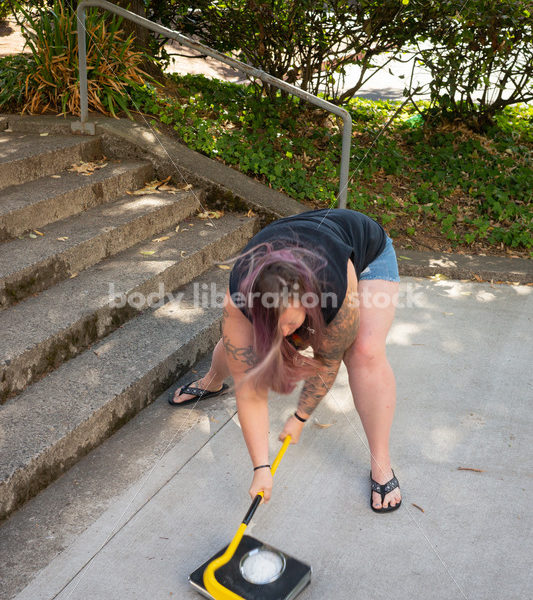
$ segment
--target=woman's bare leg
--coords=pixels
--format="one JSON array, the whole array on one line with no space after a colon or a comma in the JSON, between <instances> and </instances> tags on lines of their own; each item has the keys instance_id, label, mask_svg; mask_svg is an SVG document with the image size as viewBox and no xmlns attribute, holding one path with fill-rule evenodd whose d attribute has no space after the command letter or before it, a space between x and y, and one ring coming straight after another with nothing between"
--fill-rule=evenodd
<instances>
[{"instance_id":1,"label":"woman's bare leg","mask_svg":"<svg viewBox=\"0 0 533 600\"><path fill-rule=\"evenodd\" d=\"M367 437L370 450L372 478L380 484L384 484L393 477L389 450L389 441L396 400L396 388L394 374L386 356L386 338L394 317L395 305L399 283L381 280L361 280L358 289L360 304L360 323L357 338L345 354L344 359L348 372L351 391ZM383 507L394 506L401 500L401 491L397 488L384 497ZM376 509L382 507L380 494L373 492L373 505Z\"/></svg>"},{"instance_id":2,"label":"woman's bare leg","mask_svg":"<svg viewBox=\"0 0 533 600\"><path fill-rule=\"evenodd\" d=\"M190 385L196 387L210 391L215 391L220 389L224 381L230 374L226 359L224 346L221 338L213 351L211 366L209 370L205 376ZM189 394L178 395L181 389L177 389L173 398L173 402L178 403L197 397Z\"/></svg>"}]
</instances>

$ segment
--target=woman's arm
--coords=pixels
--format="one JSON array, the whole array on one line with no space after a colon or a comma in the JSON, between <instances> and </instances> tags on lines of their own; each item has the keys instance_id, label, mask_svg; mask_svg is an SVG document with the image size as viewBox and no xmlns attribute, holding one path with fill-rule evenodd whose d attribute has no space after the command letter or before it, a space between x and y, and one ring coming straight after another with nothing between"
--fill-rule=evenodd
<instances>
[{"instance_id":1,"label":"woman's arm","mask_svg":"<svg viewBox=\"0 0 533 600\"><path fill-rule=\"evenodd\" d=\"M335 380L345 352L354 341L357 335L359 323L359 314L357 298L357 279L353 263L348 259L347 272L347 291L343 303L334 319L327 327L324 341L320 348L315 354L315 358L320 359L323 364L323 368L310 378L306 379L298 401L297 414L307 420L332 386ZM295 417L291 417L287 422L279 438L283 440L287 434L291 434L293 443L297 443L304 424Z\"/></svg>"},{"instance_id":2,"label":"woman's arm","mask_svg":"<svg viewBox=\"0 0 533 600\"><path fill-rule=\"evenodd\" d=\"M269 443L268 439L269 427L268 402L268 390L256 388L255 383L247 379L246 375L256 364L257 358L253 349L253 330L251 324L242 313L231 301L228 292L225 299L225 305L223 313L223 341L228 367L234 380L238 415L243 434L251 459L253 467L269 464ZM250 490L250 494L253 498L259 491L263 491L265 501L269 500L272 487L272 476L268 467L254 471L254 478Z\"/></svg>"}]
</instances>

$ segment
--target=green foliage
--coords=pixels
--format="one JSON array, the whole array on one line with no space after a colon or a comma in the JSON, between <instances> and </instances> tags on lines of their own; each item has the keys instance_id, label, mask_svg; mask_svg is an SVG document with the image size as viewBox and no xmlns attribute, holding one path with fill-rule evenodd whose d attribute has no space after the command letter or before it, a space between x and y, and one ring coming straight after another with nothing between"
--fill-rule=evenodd
<instances>
[{"instance_id":1,"label":"green foliage","mask_svg":"<svg viewBox=\"0 0 533 600\"><path fill-rule=\"evenodd\" d=\"M189 35L196 35L202 42L222 52L235 52L241 60L314 94L321 91L341 102L353 96L370 72L378 69L375 58L385 52L396 52L406 43L412 43L426 26L417 7L423 0L414 0L408 6L399 0L362 0L355 2L348 0L326 0L319 2L312 0L231 0L220 2L201 0L193 3L147 0L149 17ZM355 63L361 70L361 78L351 89L341 93L339 83L343 81L346 67ZM267 92L272 99L277 95L277 89L258 85L258 90Z\"/></svg>"},{"instance_id":2,"label":"green foliage","mask_svg":"<svg viewBox=\"0 0 533 600\"><path fill-rule=\"evenodd\" d=\"M0 110L4 112L16 112L23 106L25 96L24 82L32 66L32 61L25 56L21 55L0 57Z\"/></svg>"},{"instance_id":3,"label":"green foliage","mask_svg":"<svg viewBox=\"0 0 533 600\"><path fill-rule=\"evenodd\" d=\"M22 8L33 8L42 7L47 4L47 0L0 0L0 20L10 15L12 15L16 17L16 13Z\"/></svg>"},{"instance_id":4,"label":"green foliage","mask_svg":"<svg viewBox=\"0 0 533 600\"><path fill-rule=\"evenodd\" d=\"M466 128L449 126L426 132L414 109L404 108L387 133L378 135L400 103L389 101L375 102L356 98L347 105L355 124L350 170L349 206L379 219L391 233L413 236L427 228L438 228L452 246L473 244L477 242L533 250L533 216L531 190L533 186L531 108L510 107L497 116L501 125L486 136L475 135ZM334 118L295 99L277 96L272 100L257 97L244 86L210 80L201 76L174 77L176 97L161 97L148 85L132 96L138 108L175 130L184 143L203 154L222 161L276 189L317 206L334 206L336 202L341 140L339 125ZM520 123L518 130L513 128L514 123Z\"/></svg>"},{"instance_id":5,"label":"green foliage","mask_svg":"<svg viewBox=\"0 0 533 600\"><path fill-rule=\"evenodd\" d=\"M65 8L63 2L55 0L51 7L38 7L31 11L21 8L24 19L22 31L32 58L24 80L20 80L16 86L17 96L20 101L20 87L24 88L24 101L21 112L42 113L50 110L64 114L79 114L80 109L77 40L76 15L71 9ZM88 10L86 21L89 107L107 115L116 116L117 112L123 111L129 114L129 94L131 90L143 84L148 77L139 67L145 55L132 49L133 37L123 37L121 29L122 19L114 17L104 21L97 10Z\"/></svg>"},{"instance_id":6,"label":"green foliage","mask_svg":"<svg viewBox=\"0 0 533 600\"><path fill-rule=\"evenodd\" d=\"M320 155L320 147L329 146L330 129L325 124L314 127L302 134L301 105L296 99L284 99L279 95L273 100L257 97L250 89L233 84L213 81L201 76L173 77L178 86L179 99L160 98L150 86L146 86L142 93L135 93L133 99L140 110L158 117L162 123L171 125L184 142L192 148L209 156L219 157L229 164L275 188L282 190L296 198L312 197L316 189L320 187L322 197L335 198L337 151L324 158ZM318 120L323 121L323 113L316 111Z\"/></svg>"},{"instance_id":7,"label":"green foliage","mask_svg":"<svg viewBox=\"0 0 533 600\"><path fill-rule=\"evenodd\" d=\"M0 20L2 20L9 15L11 7L8 4L5 0L0 0Z\"/></svg>"},{"instance_id":8,"label":"green foliage","mask_svg":"<svg viewBox=\"0 0 533 600\"><path fill-rule=\"evenodd\" d=\"M507 106L533 100L533 7L530 0L469 0L458 12L456 1L442 0L430 4L425 13L428 25L427 41L431 42L431 48L420 51L419 61L430 71L432 78L430 85L432 104L426 116L444 118L451 121L459 119L476 131L483 131L495 122L495 115ZM505 91L507 86L512 92Z\"/></svg>"}]
</instances>

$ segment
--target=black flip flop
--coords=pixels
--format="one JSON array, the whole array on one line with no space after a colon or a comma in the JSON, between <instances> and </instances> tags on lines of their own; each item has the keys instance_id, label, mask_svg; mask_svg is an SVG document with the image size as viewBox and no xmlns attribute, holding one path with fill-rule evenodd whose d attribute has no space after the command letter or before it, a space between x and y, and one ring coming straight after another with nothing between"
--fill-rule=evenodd
<instances>
[{"instance_id":1,"label":"black flip flop","mask_svg":"<svg viewBox=\"0 0 533 600\"><path fill-rule=\"evenodd\" d=\"M179 395L184 394L194 394L197 398L192 398L186 401L180 402L173 402L173 397L168 399L169 404L173 406L183 406L191 403L195 403L201 400L216 396L224 392L228 389L228 385L224 383L220 390L214 391L210 391L204 390L200 388L194 387L196 388L188 387L195 381L191 381L180 389Z\"/></svg>"},{"instance_id":2,"label":"black flip flop","mask_svg":"<svg viewBox=\"0 0 533 600\"><path fill-rule=\"evenodd\" d=\"M375 508L373 505L372 496L372 492L380 493L381 497L381 503L383 506L385 495L389 493L393 490L399 487L399 483L395 475L393 470L392 472L394 477L384 484L379 484L374 480L372 478L372 473L370 472L371 489L370 500L370 505L373 511L379 513L384 513L391 512L397 510L400 506L402 501L400 499L400 502L394 506L390 506L385 508Z\"/></svg>"}]
</instances>

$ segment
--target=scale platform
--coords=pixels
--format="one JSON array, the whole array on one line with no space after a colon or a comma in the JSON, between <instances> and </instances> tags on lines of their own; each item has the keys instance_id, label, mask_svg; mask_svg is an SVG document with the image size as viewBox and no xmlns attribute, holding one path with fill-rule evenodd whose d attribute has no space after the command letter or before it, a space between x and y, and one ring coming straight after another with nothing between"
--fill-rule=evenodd
<instances>
[{"instance_id":1,"label":"scale platform","mask_svg":"<svg viewBox=\"0 0 533 600\"><path fill-rule=\"evenodd\" d=\"M250 536L244 535L232 559L225 565L216 571L216 579L225 587L246 600L292 600L304 589L311 579L311 567L304 563ZM246 577L253 573L253 569L245 565L252 565L256 556L261 552L265 552L271 557L275 557L279 562L280 568L276 574L269 577L268 572L264 575L268 581L264 583L253 583ZM203 582L203 574L205 569L210 562L224 553L226 546L219 552L213 556L190 575L189 580L192 586L204 596L213 600L213 596L205 589Z\"/></svg>"}]
</instances>

